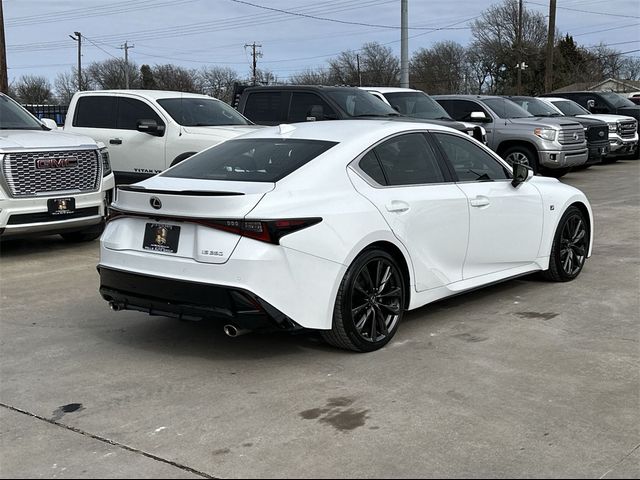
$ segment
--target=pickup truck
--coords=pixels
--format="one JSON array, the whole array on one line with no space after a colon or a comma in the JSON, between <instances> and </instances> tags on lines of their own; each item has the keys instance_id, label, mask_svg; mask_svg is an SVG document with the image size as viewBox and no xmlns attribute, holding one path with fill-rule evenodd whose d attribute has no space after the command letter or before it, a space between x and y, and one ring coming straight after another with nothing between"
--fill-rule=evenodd
<instances>
[{"instance_id":1,"label":"pickup truck","mask_svg":"<svg viewBox=\"0 0 640 480\"><path fill-rule=\"evenodd\" d=\"M259 128L224 102L210 96L170 91L142 90L100 90L77 92L71 100L64 125L64 131L88 136L108 146L113 170L118 184L137 182L152 176L206 148Z\"/></svg>"},{"instance_id":2,"label":"pickup truck","mask_svg":"<svg viewBox=\"0 0 640 480\"><path fill-rule=\"evenodd\" d=\"M574 91L572 92L558 92L541 95L541 97L560 97L569 99L574 101L594 114L611 114L632 117L636 120L636 132L640 134L640 107L621 95L614 92L588 91ZM631 155L638 159L640 155L640 149L636 148L635 152L631 152ZM625 134L630 135L630 130L625 132Z\"/></svg>"},{"instance_id":3,"label":"pickup truck","mask_svg":"<svg viewBox=\"0 0 640 480\"><path fill-rule=\"evenodd\" d=\"M385 103L389 105L401 114L420 119L435 120L454 121L446 111L439 104L423 91L408 88L392 87L358 87L369 92ZM458 122L463 124L474 138L486 144L486 131L482 126L467 122Z\"/></svg>"},{"instance_id":4,"label":"pickup truck","mask_svg":"<svg viewBox=\"0 0 640 480\"><path fill-rule=\"evenodd\" d=\"M393 109L390 105L375 98L371 94L356 87L340 87L305 85L282 85L278 86L261 86L244 88L240 93L237 107L238 111L255 123L263 125L274 125L307 121L367 119L433 123L454 128L482 141L480 130L449 118L431 119L414 118L404 115Z\"/></svg>"},{"instance_id":5,"label":"pickup truck","mask_svg":"<svg viewBox=\"0 0 640 480\"><path fill-rule=\"evenodd\" d=\"M19 237L34 234L60 234L65 240L73 242L94 240L103 230L106 207L111 201L115 185L107 149L89 137L55 131L56 123L50 120L41 121L6 95L0 93L0 238Z\"/></svg>"},{"instance_id":6,"label":"pickup truck","mask_svg":"<svg viewBox=\"0 0 640 480\"><path fill-rule=\"evenodd\" d=\"M609 127L607 123L601 120L587 116L579 117L571 116L567 116L556 108L538 98L526 96L508 96L507 98L514 102L534 116L556 118L569 117L583 126L587 143L588 153L588 158L585 166L603 162L610 150L609 143Z\"/></svg>"},{"instance_id":7,"label":"pickup truck","mask_svg":"<svg viewBox=\"0 0 640 480\"><path fill-rule=\"evenodd\" d=\"M637 130L637 121L632 117L622 115L606 114L593 114L583 107L572 100L560 97L540 97L539 99L564 115L573 117L577 120L584 118L591 118L605 121L608 125L609 153L604 161L611 162L615 161L619 158L633 153L638 149L639 136Z\"/></svg>"},{"instance_id":8,"label":"pickup truck","mask_svg":"<svg viewBox=\"0 0 640 480\"><path fill-rule=\"evenodd\" d=\"M436 95L432 97L456 120L478 122L485 127L487 135L487 146L503 157L508 163L521 162L532 168L534 172L558 178L564 175L573 167L581 166L587 161L588 153L584 130L581 124L573 120L535 117L510 100L498 96L478 95Z\"/></svg>"}]
</instances>

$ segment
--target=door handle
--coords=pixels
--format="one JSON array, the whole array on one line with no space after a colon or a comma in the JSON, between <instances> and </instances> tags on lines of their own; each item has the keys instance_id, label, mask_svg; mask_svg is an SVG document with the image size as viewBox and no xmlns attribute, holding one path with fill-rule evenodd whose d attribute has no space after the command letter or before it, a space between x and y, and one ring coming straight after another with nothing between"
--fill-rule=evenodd
<instances>
[{"instance_id":1,"label":"door handle","mask_svg":"<svg viewBox=\"0 0 640 480\"><path fill-rule=\"evenodd\" d=\"M397 200L393 200L393 201L385 206L385 207L388 212L401 213L408 211L410 209L410 205L406 202Z\"/></svg>"},{"instance_id":2,"label":"door handle","mask_svg":"<svg viewBox=\"0 0 640 480\"><path fill-rule=\"evenodd\" d=\"M109 143L114 145L118 145L122 144L122 139L120 138L113 138L109 140Z\"/></svg>"},{"instance_id":3,"label":"door handle","mask_svg":"<svg viewBox=\"0 0 640 480\"><path fill-rule=\"evenodd\" d=\"M470 205L474 207L482 207L490 205L490 199L485 196L479 195L474 198L470 200Z\"/></svg>"}]
</instances>

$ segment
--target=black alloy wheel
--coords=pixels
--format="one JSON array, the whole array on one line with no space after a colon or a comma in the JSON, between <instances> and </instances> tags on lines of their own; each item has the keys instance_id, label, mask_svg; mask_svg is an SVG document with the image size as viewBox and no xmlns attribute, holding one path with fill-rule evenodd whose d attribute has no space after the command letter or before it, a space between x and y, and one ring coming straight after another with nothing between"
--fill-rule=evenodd
<instances>
[{"instance_id":1,"label":"black alloy wheel","mask_svg":"<svg viewBox=\"0 0 640 480\"><path fill-rule=\"evenodd\" d=\"M397 264L393 257L384 251L376 249L367 251L357 257L346 273L339 290L335 304L332 330L323 332L323 336L328 343L338 347L361 352L367 352L379 349L389 342L396 332L404 310L405 289L404 280Z\"/></svg>"},{"instance_id":2,"label":"black alloy wheel","mask_svg":"<svg viewBox=\"0 0 640 480\"><path fill-rule=\"evenodd\" d=\"M568 281L572 280L578 276L582 269L586 260L589 246L590 231L588 222L583 212L576 207L572 206L567 209L560 221L555 235L550 257L549 269L543 273L547 279L554 281Z\"/></svg>"}]
</instances>

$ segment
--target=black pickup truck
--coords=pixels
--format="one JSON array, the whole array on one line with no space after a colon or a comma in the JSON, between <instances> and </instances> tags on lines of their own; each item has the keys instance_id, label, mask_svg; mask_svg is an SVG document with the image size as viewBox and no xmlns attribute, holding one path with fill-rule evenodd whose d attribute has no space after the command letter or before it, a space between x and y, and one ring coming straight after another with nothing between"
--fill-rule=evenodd
<instances>
[{"instance_id":1,"label":"black pickup truck","mask_svg":"<svg viewBox=\"0 0 640 480\"><path fill-rule=\"evenodd\" d=\"M400 114L390 106L378 99L370 93L355 87L312 86L304 85L278 85L276 86L260 86L241 88L241 91L236 90L236 101L234 106L246 117L257 124L270 125L310 121L364 119L385 119L389 120L436 124L450 127L466 133L480 141L484 141L481 129L467 126L449 118L423 120Z\"/></svg>"}]
</instances>

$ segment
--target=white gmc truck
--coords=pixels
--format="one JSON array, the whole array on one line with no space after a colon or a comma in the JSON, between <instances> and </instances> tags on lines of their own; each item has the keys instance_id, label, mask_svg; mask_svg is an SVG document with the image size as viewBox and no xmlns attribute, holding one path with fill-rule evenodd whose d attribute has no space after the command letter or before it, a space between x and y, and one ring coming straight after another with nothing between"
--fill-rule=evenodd
<instances>
[{"instance_id":1,"label":"white gmc truck","mask_svg":"<svg viewBox=\"0 0 640 480\"><path fill-rule=\"evenodd\" d=\"M98 90L77 92L70 102L64 126L64 131L88 136L108 146L112 167L118 184L134 183L152 176L204 149L226 140L263 127L255 125L230 106L223 102L210 96L172 91L146 90Z\"/></svg>"},{"instance_id":2,"label":"white gmc truck","mask_svg":"<svg viewBox=\"0 0 640 480\"><path fill-rule=\"evenodd\" d=\"M88 241L97 238L103 230L107 204L111 202L115 185L114 176L111 171L107 149L87 136L72 135L55 130L55 123L50 120L40 121L8 96L0 93L0 239L36 234L60 234L67 241Z\"/></svg>"}]
</instances>

